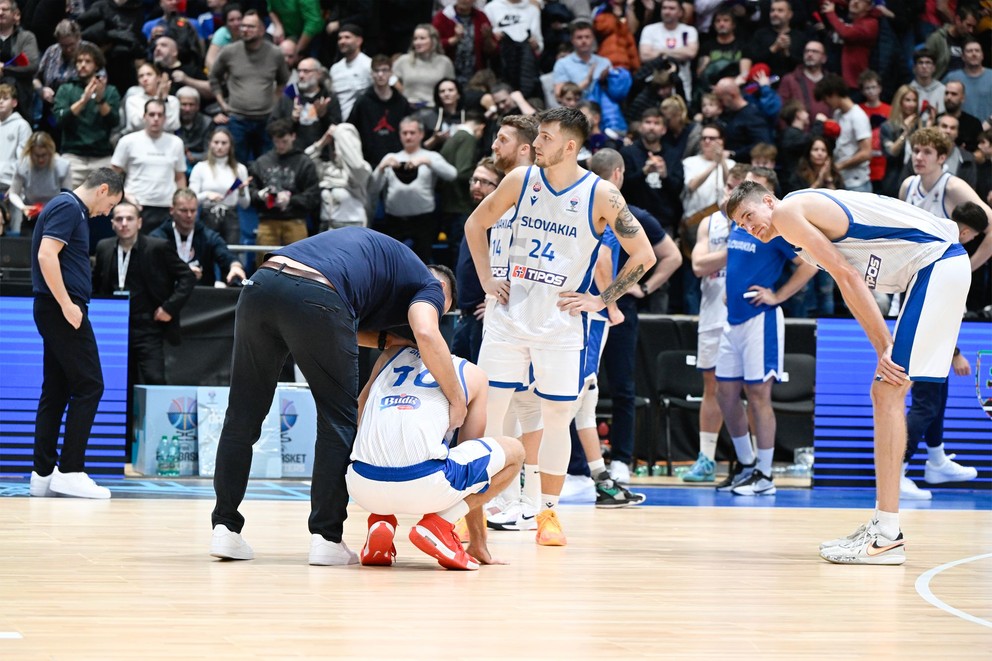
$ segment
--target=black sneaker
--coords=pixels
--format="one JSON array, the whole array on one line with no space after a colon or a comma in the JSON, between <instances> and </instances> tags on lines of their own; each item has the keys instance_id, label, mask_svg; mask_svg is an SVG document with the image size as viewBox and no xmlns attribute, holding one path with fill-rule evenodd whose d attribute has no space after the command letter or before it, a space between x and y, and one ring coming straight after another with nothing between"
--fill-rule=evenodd
<instances>
[{"instance_id":1,"label":"black sneaker","mask_svg":"<svg viewBox=\"0 0 992 661\"><path fill-rule=\"evenodd\" d=\"M647 499L644 494L630 492L611 479L608 479L596 482L595 486L596 490L596 508L620 508L642 504Z\"/></svg>"},{"instance_id":2,"label":"black sneaker","mask_svg":"<svg viewBox=\"0 0 992 661\"><path fill-rule=\"evenodd\" d=\"M765 475L759 470L755 469L748 478L733 487L731 490L732 494L743 496L768 496L775 495L776 491L776 487L771 477Z\"/></svg>"},{"instance_id":3,"label":"black sneaker","mask_svg":"<svg viewBox=\"0 0 992 661\"><path fill-rule=\"evenodd\" d=\"M617 487L622 491L629 501L630 505L634 506L642 504L646 499L646 495L642 493L632 492L618 484Z\"/></svg>"},{"instance_id":4,"label":"black sneaker","mask_svg":"<svg viewBox=\"0 0 992 661\"><path fill-rule=\"evenodd\" d=\"M715 486L717 492L728 492L749 478L756 466L756 462L749 464L743 464L735 460L732 463L727 478Z\"/></svg>"}]
</instances>

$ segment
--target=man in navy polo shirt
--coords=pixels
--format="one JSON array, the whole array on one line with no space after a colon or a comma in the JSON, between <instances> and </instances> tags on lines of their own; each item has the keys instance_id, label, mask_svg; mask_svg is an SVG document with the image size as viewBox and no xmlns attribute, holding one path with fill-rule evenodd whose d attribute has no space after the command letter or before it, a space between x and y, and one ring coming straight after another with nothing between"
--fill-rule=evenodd
<instances>
[{"instance_id":1,"label":"man in navy polo shirt","mask_svg":"<svg viewBox=\"0 0 992 661\"><path fill-rule=\"evenodd\" d=\"M96 485L83 470L89 436L104 388L97 344L88 315L88 305L92 291L89 252L89 222L91 217L107 215L122 198L124 178L110 168L98 168L90 173L79 187L59 194L46 205L39 216L32 238L32 286L34 295L33 316L43 342L43 382L35 423L34 465L30 485L30 495L40 497L56 495L103 499L111 498L109 489ZM65 430L61 455L57 448L63 412L65 416Z\"/></svg>"},{"instance_id":2,"label":"man in navy polo shirt","mask_svg":"<svg viewBox=\"0 0 992 661\"><path fill-rule=\"evenodd\" d=\"M270 406L282 366L290 353L309 383L317 407L317 429L309 524L311 534L310 565L355 565L359 558L341 541L348 500L345 477L357 428L358 346L386 348L389 330L410 326L424 362L449 402L449 431L461 426L467 411L466 398L439 327L440 317L450 309L454 276L447 267L427 266L404 244L370 229L353 227L321 233L271 252L242 290L237 307L229 405L218 446L214 484L217 501L212 515L213 535L210 554L223 559L252 560L253 551L240 535L245 518L237 511L246 491L254 443L258 440L263 420Z\"/></svg>"}]
</instances>

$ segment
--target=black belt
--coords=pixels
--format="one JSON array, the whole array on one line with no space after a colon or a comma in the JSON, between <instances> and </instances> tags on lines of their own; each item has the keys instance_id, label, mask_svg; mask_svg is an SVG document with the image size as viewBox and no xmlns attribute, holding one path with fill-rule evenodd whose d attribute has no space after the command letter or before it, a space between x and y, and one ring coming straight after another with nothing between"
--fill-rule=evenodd
<instances>
[{"instance_id":1,"label":"black belt","mask_svg":"<svg viewBox=\"0 0 992 661\"><path fill-rule=\"evenodd\" d=\"M333 290L337 288L324 276L317 272L295 268L282 262L271 260L266 260L258 268L272 270L319 283Z\"/></svg>"}]
</instances>

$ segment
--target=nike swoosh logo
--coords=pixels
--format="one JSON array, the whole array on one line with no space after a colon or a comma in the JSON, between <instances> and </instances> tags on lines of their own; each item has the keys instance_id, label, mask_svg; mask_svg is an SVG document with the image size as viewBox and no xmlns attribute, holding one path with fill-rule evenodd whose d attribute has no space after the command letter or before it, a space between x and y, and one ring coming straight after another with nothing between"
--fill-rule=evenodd
<instances>
[{"instance_id":1,"label":"nike swoosh logo","mask_svg":"<svg viewBox=\"0 0 992 661\"><path fill-rule=\"evenodd\" d=\"M901 541L882 547L877 546L877 542L874 542L868 546L866 553L870 556L875 556L894 549L904 545L904 542Z\"/></svg>"},{"instance_id":2,"label":"nike swoosh logo","mask_svg":"<svg viewBox=\"0 0 992 661\"><path fill-rule=\"evenodd\" d=\"M521 519L526 520L530 520L535 518L535 515L528 516L526 515L521 514Z\"/></svg>"}]
</instances>

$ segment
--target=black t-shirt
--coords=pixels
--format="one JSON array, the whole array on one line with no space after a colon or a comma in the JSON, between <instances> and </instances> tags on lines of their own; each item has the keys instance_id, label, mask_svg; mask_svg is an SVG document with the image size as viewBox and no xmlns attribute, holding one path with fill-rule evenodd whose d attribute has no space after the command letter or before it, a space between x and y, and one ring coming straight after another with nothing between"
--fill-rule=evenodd
<instances>
[{"instance_id":1,"label":"black t-shirt","mask_svg":"<svg viewBox=\"0 0 992 661\"><path fill-rule=\"evenodd\" d=\"M722 77L726 75L737 75L738 71L737 67L744 54L744 44L736 38L728 44L721 44L714 38L707 39L702 45L699 52L700 56L707 56L711 59L700 77L705 82L712 86ZM734 68L731 73L726 72L729 66Z\"/></svg>"},{"instance_id":2,"label":"black t-shirt","mask_svg":"<svg viewBox=\"0 0 992 661\"><path fill-rule=\"evenodd\" d=\"M32 284L34 294L53 295L41 272L37 256L43 238L48 237L65 244L58 256L60 270L65 288L71 298L78 302L89 302L92 290L92 279L89 255L90 233L88 209L75 193L66 191L53 198L44 208L38 218L32 237Z\"/></svg>"},{"instance_id":3,"label":"black t-shirt","mask_svg":"<svg viewBox=\"0 0 992 661\"><path fill-rule=\"evenodd\" d=\"M435 306L439 319L444 311L444 294L440 283L411 249L393 238L367 228L349 227L321 233L276 250L272 254L285 256L320 271L334 286L342 298L352 309L360 330L381 330L406 325L408 321L408 307L419 300Z\"/></svg>"}]
</instances>

